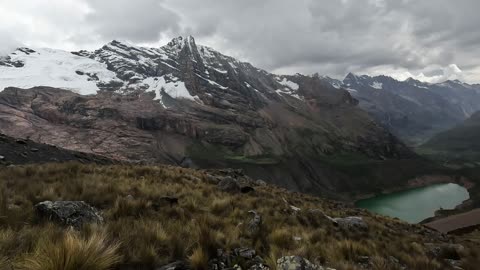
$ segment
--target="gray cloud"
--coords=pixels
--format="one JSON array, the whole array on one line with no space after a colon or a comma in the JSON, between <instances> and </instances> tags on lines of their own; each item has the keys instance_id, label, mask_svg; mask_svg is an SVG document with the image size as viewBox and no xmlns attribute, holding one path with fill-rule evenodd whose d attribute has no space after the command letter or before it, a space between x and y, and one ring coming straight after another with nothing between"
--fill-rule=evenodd
<instances>
[{"instance_id":1,"label":"gray cloud","mask_svg":"<svg viewBox=\"0 0 480 270\"><path fill-rule=\"evenodd\" d=\"M0 4L0 26L8 21L1 15L14 13L15 17L9 16L10 28L21 26L17 31L22 33L17 39L27 44L38 45L48 45L70 49L95 48L112 39L124 39L134 42L155 46L164 44L168 39L180 35L194 35L198 42L211 46L221 51L271 71L282 73L318 73L340 77L349 72L376 74L383 73L401 78L411 76L428 81L450 78L462 78L472 82L480 82L480 27L480 18L477 14L480 4L477 0L340 0L336 1L322 0L201 0L139 0L135 1L121 0L54 0L26 11L20 7L28 3L37 3L33 0L18 0L21 4ZM35 27L35 32L25 20L42 22L42 27ZM75 10L69 10L67 5L76 6Z\"/></svg>"},{"instance_id":2,"label":"gray cloud","mask_svg":"<svg viewBox=\"0 0 480 270\"><path fill-rule=\"evenodd\" d=\"M171 31L175 32L179 32L179 16L165 7L163 1L155 0L143 0L139 1L121 0L108 1L86 0L92 11L85 19L91 23L98 34L107 39L115 39L119 38L126 39L136 42L148 42L157 41L160 37L162 33Z\"/></svg>"},{"instance_id":3,"label":"gray cloud","mask_svg":"<svg viewBox=\"0 0 480 270\"><path fill-rule=\"evenodd\" d=\"M0 29L0 36L2 37L0 40L0 57L7 55L13 50L18 47L22 45L22 44L15 39L9 32L4 31Z\"/></svg>"}]
</instances>

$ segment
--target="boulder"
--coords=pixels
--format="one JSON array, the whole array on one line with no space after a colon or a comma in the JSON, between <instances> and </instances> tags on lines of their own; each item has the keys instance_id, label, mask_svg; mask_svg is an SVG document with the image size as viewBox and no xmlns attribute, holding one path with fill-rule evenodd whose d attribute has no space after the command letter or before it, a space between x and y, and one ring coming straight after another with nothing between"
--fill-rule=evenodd
<instances>
[{"instance_id":1,"label":"boulder","mask_svg":"<svg viewBox=\"0 0 480 270\"><path fill-rule=\"evenodd\" d=\"M96 223L98 224L103 223L103 219L96 209L82 201L45 201L35 205L35 212L38 217L43 220L49 220L60 224L66 226L71 226L77 229L81 228L83 225L91 223Z\"/></svg>"},{"instance_id":2,"label":"boulder","mask_svg":"<svg viewBox=\"0 0 480 270\"><path fill-rule=\"evenodd\" d=\"M353 217L337 218L333 218L331 219L333 223L343 229L348 230L367 230L368 228L368 224L364 221L362 217L358 217L352 216Z\"/></svg>"},{"instance_id":3,"label":"boulder","mask_svg":"<svg viewBox=\"0 0 480 270\"><path fill-rule=\"evenodd\" d=\"M277 260L277 270L335 270L330 268L325 268L321 266L313 264L310 261L299 256L286 256Z\"/></svg>"},{"instance_id":4,"label":"boulder","mask_svg":"<svg viewBox=\"0 0 480 270\"><path fill-rule=\"evenodd\" d=\"M217 187L221 190L225 192L237 193L241 191L241 189L236 180L231 177L227 176L227 177L222 178L220 182L217 185Z\"/></svg>"}]
</instances>

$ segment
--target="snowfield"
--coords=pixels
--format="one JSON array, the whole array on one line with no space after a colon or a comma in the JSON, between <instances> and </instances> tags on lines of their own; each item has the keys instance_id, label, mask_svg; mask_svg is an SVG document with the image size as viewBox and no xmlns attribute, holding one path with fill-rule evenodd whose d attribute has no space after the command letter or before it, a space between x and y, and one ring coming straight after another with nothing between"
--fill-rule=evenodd
<instances>
[{"instance_id":1,"label":"snowfield","mask_svg":"<svg viewBox=\"0 0 480 270\"><path fill-rule=\"evenodd\" d=\"M99 82L110 82L114 80L119 81L115 73L108 70L105 64L96 61L85 57L78 56L66 51L50 49L35 49L35 52L30 54L17 50L9 55L12 61L20 61L24 63L24 67L17 68L17 67L0 66L0 91L7 87L31 88L38 86L47 86L60 88L68 90L84 95L96 94L99 89L96 84ZM87 74L98 76L99 81L91 80Z\"/></svg>"}]
</instances>

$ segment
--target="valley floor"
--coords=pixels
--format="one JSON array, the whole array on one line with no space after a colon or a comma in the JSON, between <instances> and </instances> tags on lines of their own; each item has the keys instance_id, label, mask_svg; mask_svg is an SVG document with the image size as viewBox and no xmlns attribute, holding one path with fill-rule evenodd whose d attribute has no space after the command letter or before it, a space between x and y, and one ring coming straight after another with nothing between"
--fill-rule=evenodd
<instances>
[{"instance_id":1,"label":"valley floor","mask_svg":"<svg viewBox=\"0 0 480 270\"><path fill-rule=\"evenodd\" d=\"M222 269L237 265L244 269L256 269L244 255L235 257L226 264L221 264L220 254L245 253L258 255L255 267L260 265L265 269L276 269L283 256L300 256L316 264L344 270L367 269L453 269L451 265L461 265L462 269L477 269L480 256L480 243L466 241L457 237L443 235L419 225L410 225L395 219L375 215L363 210L351 208L341 203L292 192L251 179L236 171L226 170L205 171L166 166L144 166L122 165L105 166L65 163L57 164L16 166L0 168L0 269L98 270L103 269L155 269L172 262L178 262L190 269ZM33 206L43 201L83 201L99 210L105 221L100 224L85 225L75 230L40 218ZM337 218L360 217L361 223L342 223Z\"/></svg>"}]
</instances>

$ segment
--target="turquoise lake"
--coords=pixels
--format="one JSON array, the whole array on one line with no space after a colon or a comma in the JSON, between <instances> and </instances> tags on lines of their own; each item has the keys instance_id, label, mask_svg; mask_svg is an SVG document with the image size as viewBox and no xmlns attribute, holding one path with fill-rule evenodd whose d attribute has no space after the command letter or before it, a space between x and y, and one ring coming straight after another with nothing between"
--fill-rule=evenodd
<instances>
[{"instance_id":1,"label":"turquoise lake","mask_svg":"<svg viewBox=\"0 0 480 270\"><path fill-rule=\"evenodd\" d=\"M412 223L417 223L427 218L434 216L435 211L441 209L452 209L459 205L464 201L470 198L467 189L457 184L449 184L439 184L382 195L367 199L358 201L356 204L357 207L366 209L372 212L392 217L396 217L402 220Z\"/></svg>"}]
</instances>

